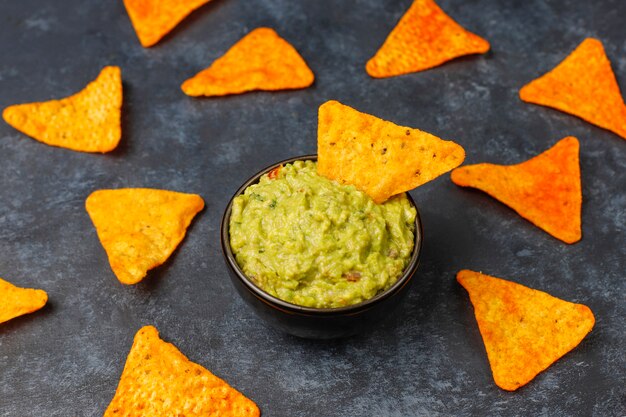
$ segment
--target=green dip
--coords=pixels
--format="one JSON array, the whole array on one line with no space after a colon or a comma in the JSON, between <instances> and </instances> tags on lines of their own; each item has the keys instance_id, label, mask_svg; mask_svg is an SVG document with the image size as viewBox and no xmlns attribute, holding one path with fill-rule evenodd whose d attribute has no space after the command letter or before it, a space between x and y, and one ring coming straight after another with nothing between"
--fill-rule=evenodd
<instances>
[{"instance_id":1,"label":"green dip","mask_svg":"<svg viewBox=\"0 0 626 417\"><path fill-rule=\"evenodd\" d=\"M349 185L342 185L317 174L316 163L312 161L296 161L261 177L259 183L249 186L243 194L234 199L230 221L230 243L237 262L245 274L266 292L290 303L317 308L334 308L358 303L370 298L392 286L402 274L413 252L416 211L404 194L395 196L379 206L366 194Z\"/></svg>"}]
</instances>

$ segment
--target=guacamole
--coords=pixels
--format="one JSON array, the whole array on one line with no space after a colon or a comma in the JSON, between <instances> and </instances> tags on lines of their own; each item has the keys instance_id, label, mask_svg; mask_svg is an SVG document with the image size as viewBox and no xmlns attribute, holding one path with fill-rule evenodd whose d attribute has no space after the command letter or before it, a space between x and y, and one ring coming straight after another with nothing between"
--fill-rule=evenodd
<instances>
[{"instance_id":1,"label":"guacamole","mask_svg":"<svg viewBox=\"0 0 626 417\"><path fill-rule=\"evenodd\" d=\"M392 286L402 274L411 256L414 244L416 210L404 194L395 196L379 206L366 194L349 185L342 185L317 174L316 162L310 161L296 161L262 176L259 182L248 187L243 194L234 198L230 220L230 241L232 250L242 271L266 292L290 303L317 308L333 308L359 303Z\"/></svg>"}]
</instances>

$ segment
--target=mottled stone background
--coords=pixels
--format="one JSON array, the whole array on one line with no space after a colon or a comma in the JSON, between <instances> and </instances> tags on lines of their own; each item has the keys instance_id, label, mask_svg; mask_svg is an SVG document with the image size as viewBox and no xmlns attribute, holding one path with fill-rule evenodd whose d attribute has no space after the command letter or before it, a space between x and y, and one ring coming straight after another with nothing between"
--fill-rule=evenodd
<instances>
[{"instance_id":1,"label":"mottled stone background","mask_svg":"<svg viewBox=\"0 0 626 417\"><path fill-rule=\"evenodd\" d=\"M482 56L466 57L426 72L382 80L370 79L363 66L410 4L411 0L216 0L194 13L153 49L141 48L120 0L0 0L0 106L61 97L77 92L106 65L121 65L124 82L123 137L120 148L108 155L84 154L42 145L0 122L0 276L19 285L46 289L51 301L42 311L0 325L0 416L100 416L111 400L134 334L142 325L151 324L192 359L228 381L260 405L264 416L433 416L468 415L625 416L626 344L626 140L571 116L520 101L516 93L522 85L556 65L588 35L602 39L622 88L626 92L626 1L440 0L439 4L461 24L491 41L492 51ZM457 141L467 149L467 162L517 163L542 152L567 134L580 138L583 193L583 240L569 246L548 235L483 193L455 187L446 175L412 193L421 208L426 235L422 263L398 321L349 340L326 342L300 340L266 328L236 294L229 281L219 245L219 221L229 197L248 176L277 160L316 151L316 108L327 99L337 99L366 112ZM455 273L466 267L514 280L565 299L588 304L598 319L592 333L573 351L517 393L504 392L494 385L468 296L455 280ZM85 197L96 188L155 187L202 194L207 204L170 260L137 286L125 287L115 279L84 207ZM305 90L275 93L261 92L216 99L193 99L180 92L180 83L208 65L248 31L259 26L272 26L298 49L317 75L314 87Z\"/></svg>"}]
</instances>

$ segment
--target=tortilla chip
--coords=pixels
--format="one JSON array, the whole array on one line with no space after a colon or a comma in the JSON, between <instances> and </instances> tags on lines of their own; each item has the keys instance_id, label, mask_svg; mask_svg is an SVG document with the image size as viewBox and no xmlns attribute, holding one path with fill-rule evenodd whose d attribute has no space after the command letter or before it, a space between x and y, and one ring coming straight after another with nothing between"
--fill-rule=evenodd
<instances>
[{"instance_id":1,"label":"tortilla chip","mask_svg":"<svg viewBox=\"0 0 626 417\"><path fill-rule=\"evenodd\" d=\"M231 94L238 94L255 90L263 90L268 91L306 88L314 82L314 74L295 48L277 34L272 28L257 28L244 37L231 47L224 55L213 62L211 66L184 82L181 87L184 93L190 96L221 96Z\"/></svg>"},{"instance_id":2,"label":"tortilla chip","mask_svg":"<svg viewBox=\"0 0 626 417\"><path fill-rule=\"evenodd\" d=\"M46 304L48 297L45 291L37 289L28 289L18 287L0 278L0 323L2 323L19 316L31 313L40 309Z\"/></svg>"},{"instance_id":3,"label":"tortilla chip","mask_svg":"<svg viewBox=\"0 0 626 417\"><path fill-rule=\"evenodd\" d=\"M143 47L149 47L155 44L175 27L194 10L209 2L211 0L124 0L124 4L133 26L140 41Z\"/></svg>"},{"instance_id":4,"label":"tortilla chip","mask_svg":"<svg viewBox=\"0 0 626 417\"><path fill-rule=\"evenodd\" d=\"M469 270L462 270L457 275L458 282L468 291L485 347L496 385L505 390L513 391L528 383L537 375L579 344L594 326L595 321L593 313L587 306L562 300L540 291L515 283Z\"/></svg>"},{"instance_id":5,"label":"tortilla chip","mask_svg":"<svg viewBox=\"0 0 626 417\"><path fill-rule=\"evenodd\" d=\"M98 77L79 92L69 97L63 99L9 106L3 112L3 119L14 128L39 141L50 145L85 152L109 152L117 146L121 137L122 84L120 67L108 66L103 68Z\"/></svg>"},{"instance_id":6,"label":"tortilla chip","mask_svg":"<svg viewBox=\"0 0 626 417\"><path fill-rule=\"evenodd\" d=\"M451 176L453 182L458 185L480 189L515 210L523 217L553 236L567 243L573 243L581 240L581 209L582 199L579 157L579 141L571 136L561 140L551 148L539 155L525 162L516 165L506 166L486 163L464 166L454 170Z\"/></svg>"},{"instance_id":7,"label":"tortilla chip","mask_svg":"<svg viewBox=\"0 0 626 417\"><path fill-rule=\"evenodd\" d=\"M160 339L157 329L152 326L145 326L138 331L126 362L115 396L105 412L104 417L182 416L191 417L199 416L243 417L259 416L260 412L255 403L203 367L192 362L173 345Z\"/></svg>"},{"instance_id":8,"label":"tortilla chip","mask_svg":"<svg viewBox=\"0 0 626 417\"><path fill-rule=\"evenodd\" d=\"M377 203L381 203L394 195L410 190L427 182L460 165L464 161L465 153L461 146L451 141L446 141L418 129L404 127L361 112L335 101L329 101L319 107L318 144L318 173L332 180L353 185L365 192Z\"/></svg>"},{"instance_id":9,"label":"tortilla chip","mask_svg":"<svg viewBox=\"0 0 626 417\"><path fill-rule=\"evenodd\" d=\"M541 77L532 81L520 90L520 98L524 101L554 108L579 117L593 124L613 132L626 139L626 105L620 91L619 86L601 42L595 39L587 38L566 58L555 68Z\"/></svg>"},{"instance_id":10,"label":"tortilla chip","mask_svg":"<svg viewBox=\"0 0 626 417\"><path fill-rule=\"evenodd\" d=\"M382 46L372 58L366 63L366 70L369 75L376 78L390 77L424 70L435 67L455 58L466 55L484 53L488 51L490 46L486 40L466 30L452 19L432 0L415 0L412 5L389 35Z\"/></svg>"},{"instance_id":11,"label":"tortilla chip","mask_svg":"<svg viewBox=\"0 0 626 417\"><path fill-rule=\"evenodd\" d=\"M111 267L121 283L134 284L142 280L149 270L165 262L183 239L187 228L196 214L204 208L204 201L199 195L154 189L127 189L94 191L86 200L86 209L93 222L100 240L108 256Z\"/></svg>"}]
</instances>

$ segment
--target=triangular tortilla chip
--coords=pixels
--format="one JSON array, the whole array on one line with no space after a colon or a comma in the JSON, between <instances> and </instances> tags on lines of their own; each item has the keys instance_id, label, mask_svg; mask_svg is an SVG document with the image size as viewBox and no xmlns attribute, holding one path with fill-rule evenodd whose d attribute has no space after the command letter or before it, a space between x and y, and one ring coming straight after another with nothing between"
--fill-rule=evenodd
<instances>
[{"instance_id":1,"label":"triangular tortilla chip","mask_svg":"<svg viewBox=\"0 0 626 417\"><path fill-rule=\"evenodd\" d=\"M39 310L46 304L48 297L45 291L37 289L28 289L18 287L0 278L0 324L13 318Z\"/></svg>"},{"instance_id":2,"label":"triangular tortilla chip","mask_svg":"<svg viewBox=\"0 0 626 417\"><path fill-rule=\"evenodd\" d=\"M122 84L120 67L108 66L103 68L96 80L90 83L82 90L74 95L63 99L9 106L3 112L3 118L9 125L31 137L46 144L84 152L107 152L113 150L119 142L121 137Z\"/></svg>"},{"instance_id":3,"label":"triangular tortilla chip","mask_svg":"<svg viewBox=\"0 0 626 417\"><path fill-rule=\"evenodd\" d=\"M513 391L529 382L537 375L579 344L594 326L595 320L592 312L587 306L568 302L554 297L544 292L529 288L522 285L480 273L462 269L457 275L458 282L468 291L484 343L495 382L503 390Z\"/></svg>"},{"instance_id":4,"label":"triangular tortilla chip","mask_svg":"<svg viewBox=\"0 0 626 417\"><path fill-rule=\"evenodd\" d=\"M190 96L221 96L231 94L237 94L257 90L264 90L268 91L306 88L314 82L314 74L295 48L277 34L272 28L257 28L248 34L231 47L224 55L213 62L211 66L184 82L181 87L184 93Z\"/></svg>"},{"instance_id":5,"label":"triangular tortilla chip","mask_svg":"<svg viewBox=\"0 0 626 417\"><path fill-rule=\"evenodd\" d=\"M93 222L102 245L107 253L111 267L121 283L134 284L142 280L149 270L165 262L185 236L186 230L193 218L204 206L204 201L199 195L154 189L130 189L100 190L94 192L86 199L86 209Z\"/></svg>"},{"instance_id":6,"label":"triangular tortilla chip","mask_svg":"<svg viewBox=\"0 0 626 417\"><path fill-rule=\"evenodd\" d=\"M432 0L415 0L412 5L389 35L382 46L372 58L366 64L367 73L372 77L381 78L395 76L425 70L440 65L445 62L464 55L484 53L488 51L490 46L486 40L466 30L452 19Z\"/></svg>"},{"instance_id":7,"label":"triangular tortilla chip","mask_svg":"<svg viewBox=\"0 0 626 417\"><path fill-rule=\"evenodd\" d=\"M200 417L216 416L225 417L248 417L259 416L260 412L255 403L203 367L192 362L173 345L160 339L157 329L152 326L145 326L138 331L126 362L115 396L105 412L103 417L118 417L171 416Z\"/></svg>"},{"instance_id":8,"label":"triangular tortilla chip","mask_svg":"<svg viewBox=\"0 0 626 417\"><path fill-rule=\"evenodd\" d=\"M125 7L142 46L149 47L155 44L175 27L194 10L209 2L211 0L124 0Z\"/></svg>"},{"instance_id":9,"label":"triangular tortilla chip","mask_svg":"<svg viewBox=\"0 0 626 417\"><path fill-rule=\"evenodd\" d=\"M381 203L394 195L410 190L427 182L460 165L464 161L465 153L461 146L451 141L445 141L435 136L417 129L400 126L395 124L361 112L335 101L329 101L319 107L318 138L318 173L330 179L350 184L365 192L377 203Z\"/></svg>"},{"instance_id":10,"label":"triangular tortilla chip","mask_svg":"<svg viewBox=\"0 0 626 417\"><path fill-rule=\"evenodd\" d=\"M614 74L601 42L595 39L587 38L566 58L555 68L539 78L532 81L520 90L520 98L524 101L554 108L579 117L593 124L611 131L626 139L626 107Z\"/></svg>"},{"instance_id":11,"label":"triangular tortilla chip","mask_svg":"<svg viewBox=\"0 0 626 417\"><path fill-rule=\"evenodd\" d=\"M567 243L574 243L581 239L581 210L582 198L579 159L579 141L571 136L561 140L551 148L531 159L520 164L507 166L485 163L465 166L455 169L451 176L453 182L458 185L480 189L515 210L519 214L553 236Z\"/></svg>"}]
</instances>

